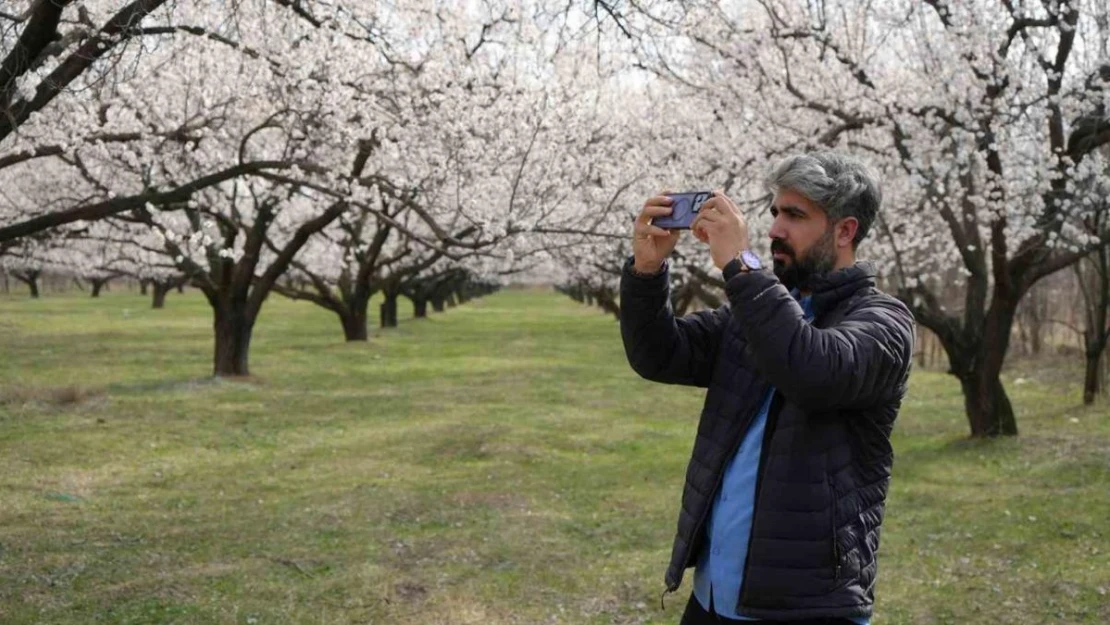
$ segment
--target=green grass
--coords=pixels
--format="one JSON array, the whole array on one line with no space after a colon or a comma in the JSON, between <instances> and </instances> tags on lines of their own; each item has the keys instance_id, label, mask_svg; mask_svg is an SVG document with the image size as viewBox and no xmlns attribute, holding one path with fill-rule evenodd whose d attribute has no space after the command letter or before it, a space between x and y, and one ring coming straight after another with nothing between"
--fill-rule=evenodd
<instances>
[{"instance_id":1,"label":"green grass","mask_svg":"<svg viewBox=\"0 0 1110 625\"><path fill-rule=\"evenodd\" d=\"M137 295L113 291L97 301L75 295L0 299L0 623L399 623L677 623L690 581L658 609L683 478L703 391L643 382L627 367L614 319L552 292L511 289L419 321L403 308L400 328L378 333L366 344L344 344L338 319L319 308L276 298L267 302L255 333L251 381L211 380L211 315L198 294L172 295L162 312ZM894 480L883 531L876 623L1107 623L1110 616L1110 423L1106 406L1082 409L1074 387L1033 381L1011 386L1022 436L1002 441L968 441L958 386L939 372L917 372L896 429Z\"/></svg>"}]
</instances>

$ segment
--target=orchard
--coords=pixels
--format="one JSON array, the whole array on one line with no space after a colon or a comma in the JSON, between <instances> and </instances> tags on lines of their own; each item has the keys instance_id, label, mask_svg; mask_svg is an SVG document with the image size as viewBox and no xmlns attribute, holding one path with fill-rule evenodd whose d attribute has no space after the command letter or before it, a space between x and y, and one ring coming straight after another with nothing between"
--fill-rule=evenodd
<instances>
[{"instance_id":1,"label":"orchard","mask_svg":"<svg viewBox=\"0 0 1110 625\"><path fill-rule=\"evenodd\" d=\"M192 379L247 384L286 364L270 347L293 339L269 314L307 319L333 349L372 349L424 321L464 317L480 297L490 307L516 288L558 292L555 302L606 320L618 345L622 267L632 253L633 220L649 197L664 191L721 190L735 201L751 225L753 249L768 255L771 194L763 182L773 164L787 155L824 149L849 152L879 173L883 207L859 253L878 268L879 287L905 304L915 317L914 375L953 392L945 408L974 444L1025 438L1024 414L1042 414L1026 386L1030 371L1054 371L1050 386L1105 418L1110 309L1110 5L1104 1L800 0L365 2L354 0L15 0L0 4L0 297L5 309L74 301L51 312L79 325L120 298L144 295L144 314L172 315L178 306L203 315L203 335L181 343L209 364L190 363ZM670 258L669 307L679 316L726 306L725 281L704 244L684 232ZM452 341L443 342L413 348L426 363L450 358ZM489 353L512 347L491 331ZM567 328L566 345L583 338Z\"/></svg>"}]
</instances>

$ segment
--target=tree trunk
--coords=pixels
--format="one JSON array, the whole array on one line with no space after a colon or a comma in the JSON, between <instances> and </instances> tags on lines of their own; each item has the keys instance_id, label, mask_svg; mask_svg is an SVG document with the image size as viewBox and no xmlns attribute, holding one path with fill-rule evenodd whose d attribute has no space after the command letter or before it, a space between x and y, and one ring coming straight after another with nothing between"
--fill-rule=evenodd
<instances>
[{"instance_id":1,"label":"tree trunk","mask_svg":"<svg viewBox=\"0 0 1110 625\"><path fill-rule=\"evenodd\" d=\"M179 294L184 294L185 281L180 281L176 284L176 288Z\"/></svg>"},{"instance_id":2,"label":"tree trunk","mask_svg":"<svg viewBox=\"0 0 1110 625\"><path fill-rule=\"evenodd\" d=\"M215 309L214 328L215 332L214 375L221 377L249 375L249 350L254 320L247 317L245 311L234 305Z\"/></svg>"},{"instance_id":3,"label":"tree trunk","mask_svg":"<svg viewBox=\"0 0 1110 625\"><path fill-rule=\"evenodd\" d=\"M40 272L36 271L20 273L18 272L11 274L17 279L27 285L30 291L30 296L33 298L39 298L40 296L38 281Z\"/></svg>"},{"instance_id":4,"label":"tree trunk","mask_svg":"<svg viewBox=\"0 0 1110 625\"><path fill-rule=\"evenodd\" d=\"M1084 405L1090 405L1103 390L1104 366L1104 357L1107 345L1110 340L1110 327L1108 327L1108 315L1110 315L1110 250L1104 247L1088 258L1092 271L1086 278L1081 270L1082 263L1076 265L1075 270L1083 300L1086 323L1083 339L1086 367L1084 383L1083 399Z\"/></svg>"},{"instance_id":5,"label":"tree trunk","mask_svg":"<svg viewBox=\"0 0 1110 625\"><path fill-rule=\"evenodd\" d=\"M414 312L414 318L427 318L427 300L418 298L413 300Z\"/></svg>"},{"instance_id":6,"label":"tree trunk","mask_svg":"<svg viewBox=\"0 0 1110 625\"><path fill-rule=\"evenodd\" d=\"M339 315L346 341L367 341L369 336L368 329L368 318L369 302L374 292L372 289L364 289L356 288L342 291L342 304L332 309Z\"/></svg>"},{"instance_id":7,"label":"tree trunk","mask_svg":"<svg viewBox=\"0 0 1110 625\"><path fill-rule=\"evenodd\" d=\"M139 280L140 291L140 295L146 296L148 293L148 286L150 281L145 279ZM159 306L155 306L156 308Z\"/></svg>"},{"instance_id":8,"label":"tree trunk","mask_svg":"<svg viewBox=\"0 0 1110 625\"><path fill-rule=\"evenodd\" d=\"M339 313L346 341L350 342L357 341L368 341L367 302L363 302L360 310L357 306L343 313Z\"/></svg>"},{"instance_id":9,"label":"tree trunk","mask_svg":"<svg viewBox=\"0 0 1110 625\"><path fill-rule=\"evenodd\" d=\"M993 437L1018 434L1012 405L1002 384L1000 376L1016 311L1016 302L1003 299L997 289L982 327L982 335L970 352L970 359L952 368L960 381L964 396L966 412L972 437Z\"/></svg>"},{"instance_id":10,"label":"tree trunk","mask_svg":"<svg viewBox=\"0 0 1110 625\"><path fill-rule=\"evenodd\" d=\"M101 291L108 281L104 280L90 279L91 288L91 297L96 298L100 297Z\"/></svg>"},{"instance_id":11,"label":"tree trunk","mask_svg":"<svg viewBox=\"0 0 1110 625\"><path fill-rule=\"evenodd\" d=\"M397 327L397 300L398 296L386 293L384 302L380 305L380 323L382 328Z\"/></svg>"},{"instance_id":12,"label":"tree trunk","mask_svg":"<svg viewBox=\"0 0 1110 625\"><path fill-rule=\"evenodd\" d=\"M620 309L613 295L613 294L605 292L598 295L598 305L605 311L613 315L618 322L620 319Z\"/></svg>"},{"instance_id":13,"label":"tree trunk","mask_svg":"<svg viewBox=\"0 0 1110 625\"><path fill-rule=\"evenodd\" d=\"M170 289L170 285L157 282L153 282L153 300L152 309L163 309L165 305L166 296Z\"/></svg>"},{"instance_id":14,"label":"tree trunk","mask_svg":"<svg viewBox=\"0 0 1110 625\"><path fill-rule=\"evenodd\" d=\"M995 437L1005 435L1014 435L1018 434L1012 405L997 373L993 374L985 368L981 368L960 378L961 385L965 399L965 408L973 437Z\"/></svg>"},{"instance_id":15,"label":"tree trunk","mask_svg":"<svg viewBox=\"0 0 1110 625\"><path fill-rule=\"evenodd\" d=\"M452 308L456 307L457 303L455 297L452 293L448 293L446 300L447 307Z\"/></svg>"},{"instance_id":16,"label":"tree trunk","mask_svg":"<svg viewBox=\"0 0 1110 625\"><path fill-rule=\"evenodd\" d=\"M1090 405L1101 392L1101 388L1100 384L1101 380L1102 350L1093 350L1089 348L1086 352L1086 366L1084 382L1083 401L1084 405Z\"/></svg>"}]
</instances>

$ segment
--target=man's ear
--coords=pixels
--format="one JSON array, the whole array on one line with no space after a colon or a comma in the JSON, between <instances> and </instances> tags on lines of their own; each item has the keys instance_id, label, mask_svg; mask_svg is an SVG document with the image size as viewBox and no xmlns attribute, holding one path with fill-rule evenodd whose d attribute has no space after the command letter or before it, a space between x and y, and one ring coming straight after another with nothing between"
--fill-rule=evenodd
<instances>
[{"instance_id":1,"label":"man's ear","mask_svg":"<svg viewBox=\"0 0 1110 625\"><path fill-rule=\"evenodd\" d=\"M851 247L859 227L858 219L854 217L845 217L836 224L836 247Z\"/></svg>"}]
</instances>

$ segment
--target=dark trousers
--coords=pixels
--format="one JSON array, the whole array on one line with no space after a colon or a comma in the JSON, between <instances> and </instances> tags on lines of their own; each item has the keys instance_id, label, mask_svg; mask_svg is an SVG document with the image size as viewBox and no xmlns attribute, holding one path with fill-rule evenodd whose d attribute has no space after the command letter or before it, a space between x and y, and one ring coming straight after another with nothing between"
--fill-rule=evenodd
<instances>
[{"instance_id":1,"label":"dark trousers","mask_svg":"<svg viewBox=\"0 0 1110 625\"><path fill-rule=\"evenodd\" d=\"M855 625L851 620L840 618L811 619L792 621L772 621L768 620L748 621L727 618L720 616L713 611L712 600L708 611L703 608L692 592L679 625Z\"/></svg>"}]
</instances>

